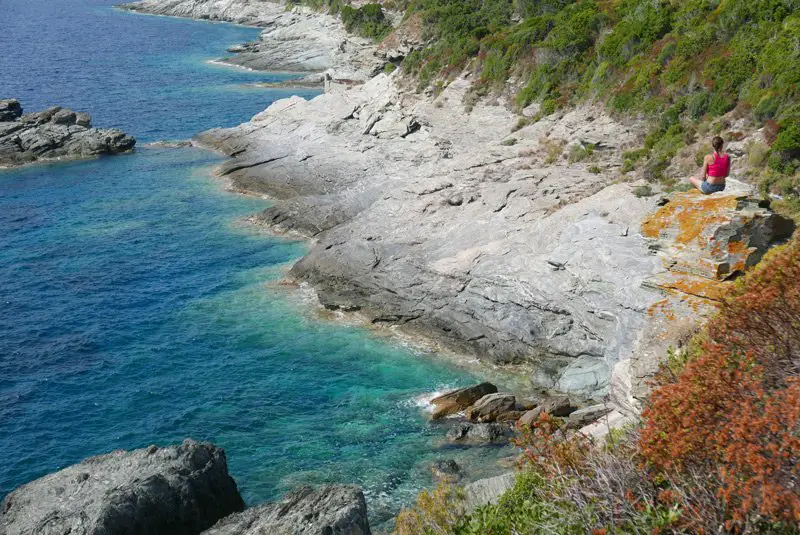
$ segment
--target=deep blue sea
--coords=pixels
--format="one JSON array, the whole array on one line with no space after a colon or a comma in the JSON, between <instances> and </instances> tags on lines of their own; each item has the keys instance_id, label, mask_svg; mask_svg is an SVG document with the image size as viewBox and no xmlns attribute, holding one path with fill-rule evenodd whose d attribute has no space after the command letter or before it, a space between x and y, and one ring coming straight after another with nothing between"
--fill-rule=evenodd
<instances>
[{"instance_id":1,"label":"deep blue sea","mask_svg":"<svg viewBox=\"0 0 800 535\"><path fill-rule=\"evenodd\" d=\"M231 472L249 504L274 499L298 484L332 482L357 483L364 487L373 519L379 524L430 481L429 462L443 458L459 458L473 475L495 470L496 450L450 450L438 448L445 429L428 423L414 399L427 392L476 381L475 372L435 355L411 351L363 329L318 320L291 292L276 283L291 263L303 255L305 244L271 237L241 222L244 217L266 207L265 200L228 193L209 173L220 157L197 149L146 148L149 141L184 139L209 127L236 125L293 91L255 88L250 84L285 77L209 64L231 45L256 38L257 29L133 14L113 10L109 0L0 0L0 98L17 97L29 112L56 104L91 113L96 126L121 128L138 138L139 148L131 155L0 172L0 499L18 485L97 453L180 441L186 437L213 441L226 449Z\"/></svg>"}]
</instances>

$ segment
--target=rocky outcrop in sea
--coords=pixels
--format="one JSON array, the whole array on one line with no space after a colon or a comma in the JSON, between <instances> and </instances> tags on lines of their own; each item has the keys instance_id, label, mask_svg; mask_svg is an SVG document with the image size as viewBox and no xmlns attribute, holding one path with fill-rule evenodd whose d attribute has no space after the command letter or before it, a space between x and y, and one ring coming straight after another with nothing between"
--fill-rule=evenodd
<instances>
[{"instance_id":1,"label":"rocky outcrop in sea","mask_svg":"<svg viewBox=\"0 0 800 535\"><path fill-rule=\"evenodd\" d=\"M100 129L92 127L90 114L83 112L76 112L56 106L39 112L23 114L23 108L17 99L0 100L0 168L18 166L39 161L80 159L95 157L100 155L125 153L133 149L136 142L134 138L117 129Z\"/></svg>"},{"instance_id":2,"label":"rocky outcrop in sea","mask_svg":"<svg viewBox=\"0 0 800 535\"><path fill-rule=\"evenodd\" d=\"M119 451L94 457L24 485L8 495L0 508L0 535L68 534L73 535L149 534L154 535L276 535L336 534L343 535L370 535L366 505L362 492L357 487L330 485L315 489L304 487L288 494L281 501L246 509L235 482L229 475L224 451L211 444L186 440L183 444L160 448L155 446L133 451Z\"/></svg>"}]
</instances>

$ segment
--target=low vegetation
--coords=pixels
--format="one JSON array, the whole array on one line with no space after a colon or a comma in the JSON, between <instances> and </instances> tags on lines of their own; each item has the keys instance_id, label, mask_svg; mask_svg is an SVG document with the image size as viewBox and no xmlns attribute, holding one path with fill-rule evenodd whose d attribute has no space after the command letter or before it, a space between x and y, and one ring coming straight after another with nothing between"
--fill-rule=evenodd
<instances>
[{"instance_id":1,"label":"low vegetation","mask_svg":"<svg viewBox=\"0 0 800 535\"><path fill-rule=\"evenodd\" d=\"M515 442L524 455L516 485L497 502L466 513L463 493L445 484L431 494L424 494L416 505L397 517L398 535L445 534L478 535L553 533L565 534L742 533L800 533L800 323L800 238L769 253L760 265L743 278L724 300L716 318L679 354L673 352L659 375L640 424L612 432L601 445L581 435L567 437L557 420L545 415L530 428L523 428Z\"/></svg>"},{"instance_id":2,"label":"low vegetation","mask_svg":"<svg viewBox=\"0 0 800 535\"><path fill-rule=\"evenodd\" d=\"M702 136L728 133L730 116L745 118L768 131L769 144L753 161L753 180L762 182L762 190L797 199L799 192L800 146L800 10L795 0L729 0L721 3L704 0L623 0L612 2L600 0L411 0L398 6L423 21L426 46L406 56L402 68L414 77L420 89L456 77L465 70L473 71L474 91L478 96L494 91L512 92L519 109L538 101L541 116L587 99L600 99L616 112L642 114L652 119L653 127L640 154L626 160L625 172L639 169L648 180L674 186L666 171L679 151Z\"/></svg>"}]
</instances>

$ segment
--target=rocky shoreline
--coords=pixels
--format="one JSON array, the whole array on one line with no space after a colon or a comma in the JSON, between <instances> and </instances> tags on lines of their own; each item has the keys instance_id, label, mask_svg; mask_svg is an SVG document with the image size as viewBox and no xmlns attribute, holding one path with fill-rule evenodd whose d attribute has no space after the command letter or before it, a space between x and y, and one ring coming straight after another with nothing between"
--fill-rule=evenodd
<instances>
[{"instance_id":1,"label":"rocky shoreline","mask_svg":"<svg viewBox=\"0 0 800 535\"><path fill-rule=\"evenodd\" d=\"M17 99L0 100L0 168L16 167L40 161L69 160L91 158L101 155L125 153L133 150L136 142L134 138L117 129L100 129L92 127L90 114L83 112L76 112L56 106L40 112L24 113L21 105Z\"/></svg>"},{"instance_id":2,"label":"rocky shoreline","mask_svg":"<svg viewBox=\"0 0 800 535\"><path fill-rule=\"evenodd\" d=\"M313 285L323 306L332 310L355 311L376 325L391 324L428 336L493 364L526 365L531 385L552 395L547 400L524 400L484 383L435 398L433 418L464 414L451 424L446 441L461 446L504 443L516 425L528 425L543 413L565 420L565 430L600 434L635 414L649 379L669 346L680 345L700 321L709 316L733 279L794 230L792 223L776 215L743 184L732 179L724 194L641 195L641 184L618 181L623 152L637 146L644 132L641 122L619 119L592 103L541 118L535 105L516 115L502 96L475 101L469 76L463 74L437 92L418 93L400 73L384 74L382 66L397 58L415 37L394 35L381 47L347 34L337 19L297 7L287 11L282 3L235 0L145 0L123 8L146 13L242 23L265 28L257 42L235 48L226 62L251 68L308 73L305 82L324 81L326 93L308 101L298 97L280 100L242 126L199 133L194 141L230 157L217 171L239 191L266 194L275 202L257 220L271 229L300 233L313 241L309 253L290 270L292 279ZM278 502L245 509L220 448L189 441L180 446L120 452L93 458L23 486L8 495L0 509L0 535L42 532L101 533L309 533L370 534L366 502L359 488L339 485L297 489ZM490 501L514 482L513 473L467 485L467 495L474 505ZM433 468L437 477L458 479L458 465L445 458ZM61 125L61 109L42 117L39 125Z\"/></svg>"},{"instance_id":3,"label":"rocky shoreline","mask_svg":"<svg viewBox=\"0 0 800 535\"><path fill-rule=\"evenodd\" d=\"M619 182L623 151L640 146L646 125L634 119L621 119L592 104L540 118L536 104L516 114L502 96L475 100L468 74L457 78L436 92L418 93L399 71L386 75L381 68L419 45L420 36L403 24L379 46L346 34L336 18L297 7L287 11L284 4L241 0L146 0L124 7L141 12L245 23L265 28L257 44L244 46L232 61L261 68L286 68L289 57L303 58L293 66L325 79L325 93L309 101L297 97L281 100L239 127L201 132L194 141L231 157L218 170L237 190L269 195L275 204L258 218L267 227L310 237L315 245L291 270L292 279L312 284L325 308L357 312L375 325L397 325L494 364L518 364L534 370L529 377L534 387L596 401L610 397L619 411L635 413L648 379L668 345L679 345L691 327L715 309L715 293L704 288L722 286L742 269L712 273L701 266L731 264L734 250L747 250L746 265L752 265L773 242L783 239L787 232L768 209L747 198L750 188L734 179L710 210L720 209L708 228L692 233L690 243L674 241L679 230L644 232L644 225L669 198L639 194L640 183ZM730 150L747 142L745 135ZM319 33L336 37L326 42Z\"/></svg>"}]
</instances>

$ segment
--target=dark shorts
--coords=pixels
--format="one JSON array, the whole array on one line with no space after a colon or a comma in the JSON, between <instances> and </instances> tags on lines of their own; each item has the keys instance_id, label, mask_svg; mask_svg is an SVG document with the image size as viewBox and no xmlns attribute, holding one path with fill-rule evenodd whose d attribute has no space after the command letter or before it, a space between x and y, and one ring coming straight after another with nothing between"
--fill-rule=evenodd
<instances>
[{"instance_id":1,"label":"dark shorts","mask_svg":"<svg viewBox=\"0 0 800 535\"><path fill-rule=\"evenodd\" d=\"M706 181L702 181L700 185L700 190L705 194L709 194L723 191L725 188L725 184L711 184Z\"/></svg>"}]
</instances>

